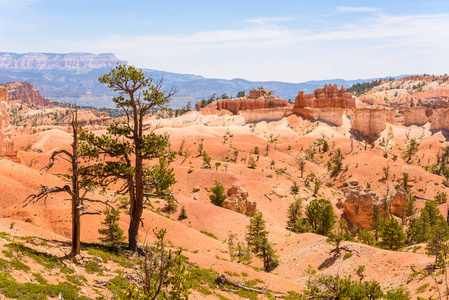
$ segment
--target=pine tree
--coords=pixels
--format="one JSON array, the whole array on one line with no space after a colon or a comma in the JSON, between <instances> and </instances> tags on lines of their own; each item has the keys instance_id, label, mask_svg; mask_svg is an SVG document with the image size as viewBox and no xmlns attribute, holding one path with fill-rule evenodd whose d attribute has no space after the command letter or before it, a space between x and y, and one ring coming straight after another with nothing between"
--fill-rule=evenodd
<instances>
[{"instance_id":1,"label":"pine tree","mask_svg":"<svg viewBox=\"0 0 449 300\"><path fill-rule=\"evenodd\" d=\"M294 201L296 202L291 203L287 211L287 225L286 229L296 233L302 233L310 231L310 226L306 219L302 217L302 199L298 198Z\"/></svg>"},{"instance_id":2,"label":"pine tree","mask_svg":"<svg viewBox=\"0 0 449 300\"><path fill-rule=\"evenodd\" d=\"M224 186L220 183L217 181L215 181L215 186L211 188L211 190L212 194L208 196L213 204L221 207L222 206L225 199L226 199L225 190Z\"/></svg>"},{"instance_id":3,"label":"pine tree","mask_svg":"<svg viewBox=\"0 0 449 300\"><path fill-rule=\"evenodd\" d=\"M246 235L248 246L255 255L263 260L264 265L264 269L266 272L270 272L278 266L278 257L275 251L272 247L272 244L268 240L268 236L269 232L265 228L265 222L263 216L261 212L257 212L250 220L250 223L247 227L247 237Z\"/></svg>"},{"instance_id":4,"label":"pine tree","mask_svg":"<svg viewBox=\"0 0 449 300\"><path fill-rule=\"evenodd\" d=\"M182 220L187 219L187 215L186 211L185 206L182 206L180 214L178 217L178 220Z\"/></svg>"},{"instance_id":5,"label":"pine tree","mask_svg":"<svg viewBox=\"0 0 449 300\"><path fill-rule=\"evenodd\" d=\"M98 230L99 234L103 236L100 240L105 243L108 243L112 245L116 245L124 241L124 234L123 230L119 227L120 215L120 211L113 208L103 211L106 215L104 222L100 222L105 228Z\"/></svg>"},{"instance_id":6,"label":"pine tree","mask_svg":"<svg viewBox=\"0 0 449 300\"><path fill-rule=\"evenodd\" d=\"M306 210L306 214L308 222L311 226L314 232L318 234L325 235L329 235L334 227L335 223L336 217L331 204L329 200L321 199L314 199L307 205Z\"/></svg>"},{"instance_id":7,"label":"pine tree","mask_svg":"<svg viewBox=\"0 0 449 300\"><path fill-rule=\"evenodd\" d=\"M396 219L393 218L389 220L383 220L380 225L379 231L379 235L381 238L380 246L385 249L394 250L398 250L402 248L404 244L406 237L405 233L403 232L403 228Z\"/></svg>"}]
</instances>

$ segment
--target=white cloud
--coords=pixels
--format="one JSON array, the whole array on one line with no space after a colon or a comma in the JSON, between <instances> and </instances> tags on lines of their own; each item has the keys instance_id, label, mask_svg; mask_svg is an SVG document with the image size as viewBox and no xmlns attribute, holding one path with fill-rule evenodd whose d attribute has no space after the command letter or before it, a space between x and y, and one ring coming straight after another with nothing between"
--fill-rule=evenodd
<instances>
[{"instance_id":1,"label":"white cloud","mask_svg":"<svg viewBox=\"0 0 449 300\"><path fill-rule=\"evenodd\" d=\"M290 21L296 19L293 17L284 17L270 18L266 17L268 18L256 18L252 19L244 20L244 22L251 23L262 24L266 24L282 22Z\"/></svg>"},{"instance_id":2,"label":"white cloud","mask_svg":"<svg viewBox=\"0 0 449 300\"><path fill-rule=\"evenodd\" d=\"M340 6L336 8L338 9L337 10L341 12L376 12L381 10L379 8L365 7L349 7Z\"/></svg>"},{"instance_id":3,"label":"white cloud","mask_svg":"<svg viewBox=\"0 0 449 300\"><path fill-rule=\"evenodd\" d=\"M449 68L443 55L449 47L447 36L449 29L449 14L417 15L396 16L380 12L369 16L355 24L350 21L332 29L313 32L301 29L259 22L250 22L240 29L204 31L188 34L133 36L113 36L95 40L69 41L61 41L58 47L66 47L67 51L82 51L98 53L105 52L114 52L119 58L139 66L181 72L193 73L220 78L241 77L256 80L268 79L265 70L283 70L271 75L276 80L300 81L291 78L308 76L304 79L341 77L352 78L355 71L359 74L384 68L380 74L414 73L412 69L422 67L418 72L438 73L431 70L421 70L436 59L435 53L439 54L441 63L435 64L435 68ZM326 68L334 70L336 75L328 74ZM349 69L352 74L339 73ZM409 62L409 58L414 58L414 66ZM302 76L293 70L303 70ZM388 68L395 71L384 71Z\"/></svg>"}]
</instances>

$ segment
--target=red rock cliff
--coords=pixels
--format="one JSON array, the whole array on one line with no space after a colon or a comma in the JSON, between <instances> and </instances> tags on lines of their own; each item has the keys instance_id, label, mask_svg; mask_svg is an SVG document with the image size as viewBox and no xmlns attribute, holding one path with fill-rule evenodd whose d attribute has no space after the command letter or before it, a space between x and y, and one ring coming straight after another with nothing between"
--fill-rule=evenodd
<instances>
[{"instance_id":1,"label":"red rock cliff","mask_svg":"<svg viewBox=\"0 0 449 300\"><path fill-rule=\"evenodd\" d=\"M28 82L24 81L25 82L15 82L9 83L5 85L8 92L8 100L11 101L16 100L20 100L25 103L34 105L39 106L51 106L50 102L43 98L39 91L33 87L33 85Z\"/></svg>"},{"instance_id":2,"label":"red rock cliff","mask_svg":"<svg viewBox=\"0 0 449 300\"><path fill-rule=\"evenodd\" d=\"M355 100L350 93L346 93L346 88L342 86L339 90L337 85L326 85L321 89L316 89L313 94L304 95L304 92L299 92L295 100L295 108L303 107L318 108L355 108Z\"/></svg>"},{"instance_id":3,"label":"red rock cliff","mask_svg":"<svg viewBox=\"0 0 449 300\"><path fill-rule=\"evenodd\" d=\"M222 99L216 100L211 103L203 108L199 109L203 115L221 114L224 112L229 112L233 114L239 114L240 111L253 110L258 109L273 108L288 107L289 105L288 101L284 99L279 98L272 94L262 93L261 90L251 90L249 94L241 98L233 99Z\"/></svg>"}]
</instances>

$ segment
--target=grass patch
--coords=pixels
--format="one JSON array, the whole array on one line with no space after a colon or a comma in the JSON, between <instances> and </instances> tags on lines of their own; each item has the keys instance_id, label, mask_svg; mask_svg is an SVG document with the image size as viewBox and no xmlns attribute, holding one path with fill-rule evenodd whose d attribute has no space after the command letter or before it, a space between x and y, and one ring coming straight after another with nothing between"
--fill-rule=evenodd
<instances>
[{"instance_id":1,"label":"grass patch","mask_svg":"<svg viewBox=\"0 0 449 300\"><path fill-rule=\"evenodd\" d=\"M10 238L10 234L9 234L5 232L0 232L0 238L5 240L7 241L11 241Z\"/></svg>"},{"instance_id":2,"label":"grass patch","mask_svg":"<svg viewBox=\"0 0 449 300\"><path fill-rule=\"evenodd\" d=\"M85 269L87 273L94 274L92 273L97 273L102 276L104 275L103 273L103 269L99 264L99 262L95 261L88 261L88 262L84 264Z\"/></svg>"},{"instance_id":3,"label":"grass patch","mask_svg":"<svg viewBox=\"0 0 449 300\"><path fill-rule=\"evenodd\" d=\"M91 243L89 244L84 244L86 249L88 250L88 254L101 258L101 260L105 263L106 263L110 260L111 260L116 263L123 267L127 268L131 268L133 265L126 257L118 252L117 248L105 245L99 244Z\"/></svg>"},{"instance_id":4,"label":"grass patch","mask_svg":"<svg viewBox=\"0 0 449 300\"><path fill-rule=\"evenodd\" d=\"M353 254L349 252L345 253L345 255L343 256L343 260L350 259L348 258L352 257Z\"/></svg>"},{"instance_id":5,"label":"grass patch","mask_svg":"<svg viewBox=\"0 0 449 300\"><path fill-rule=\"evenodd\" d=\"M5 246L20 253L25 256L31 257L37 263L43 266L47 269L51 270L55 268L60 268L62 272L67 273L73 273L74 271L66 266L56 257L43 252L37 251L22 244L24 243L17 243L13 243L7 244Z\"/></svg>"},{"instance_id":6,"label":"grass patch","mask_svg":"<svg viewBox=\"0 0 449 300\"><path fill-rule=\"evenodd\" d=\"M424 284L417 288L419 289L415 290L418 292L416 293L421 293L425 292L427 288L430 284L428 283L426 283Z\"/></svg>"},{"instance_id":7,"label":"grass patch","mask_svg":"<svg viewBox=\"0 0 449 300\"><path fill-rule=\"evenodd\" d=\"M202 233L208 236L217 240L219 239L213 234L204 230L201 230L200 233Z\"/></svg>"},{"instance_id":8,"label":"grass patch","mask_svg":"<svg viewBox=\"0 0 449 300\"><path fill-rule=\"evenodd\" d=\"M113 293L116 295L120 294L124 294L130 286L129 280L124 277L120 275L108 280L114 285L108 285L107 288L108 289Z\"/></svg>"},{"instance_id":9,"label":"grass patch","mask_svg":"<svg viewBox=\"0 0 449 300\"><path fill-rule=\"evenodd\" d=\"M85 285L83 284L88 282L86 278L82 275L78 276L78 277L74 275L66 275L66 277L67 281L78 286Z\"/></svg>"},{"instance_id":10,"label":"grass patch","mask_svg":"<svg viewBox=\"0 0 449 300\"><path fill-rule=\"evenodd\" d=\"M195 267L188 270L188 272L184 286L188 289L193 289L198 291L205 295L209 295L214 294L210 291L217 288L216 283L215 285L215 280L218 274L218 273L211 269L203 269Z\"/></svg>"},{"instance_id":11,"label":"grass patch","mask_svg":"<svg viewBox=\"0 0 449 300\"><path fill-rule=\"evenodd\" d=\"M32 273L32 274L35 278L38 283L43 284L41 285L47 284L47 280L39 273Z\"/></svg>"},{"instance_id":12,"label":"grass patch","mask_svg":"<svg viewBox=\"0 0 449 300\"><path fill-rule=\"evenodd\" d=\"M11 269L22 270L27 273L30 271L30 267L25 264L18 259L16 258L14 258L10 261L3 259L0 258L0 270L4 272L6 272L10 270Z\"/></svg>"},{"instance_id":13,"label":"grass patch","mask_svg":"<svg viewBox=\"0 0 449 300\"><path fill-rule=\"evenodd\" d=\"M90 298L84 297L78 297L78 288L67 282L64 282L57 285L44 283L19 283L14 280L9 274L2 273L0 276L0 293L4 295L6 298L15 299L22 299L45 300L49 297L56 298L60 295L66 300L88 299Z\"/></svg>"}]
</instances>

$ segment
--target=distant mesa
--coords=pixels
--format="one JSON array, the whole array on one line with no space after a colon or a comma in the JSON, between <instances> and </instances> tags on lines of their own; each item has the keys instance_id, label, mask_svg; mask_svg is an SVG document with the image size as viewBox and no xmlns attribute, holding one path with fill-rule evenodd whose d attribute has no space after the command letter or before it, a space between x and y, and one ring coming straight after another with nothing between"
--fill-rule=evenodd
<instances>
[{"instance_id":1,"label":"distant mesa","mask_svg":"<svg viewBox=\"0 0 449 300\"><path fill-rule=\"evenodd\" d=\"M64 54L42 53L29 53L21 54L5 52L0 52L0 69L29 70L60 70L75 71L88 70L102 68L109 68L114 67L117 63L126 64L126 61L122 61L115 57L115 55L111 53L96 54L86 53L72 53Z\"/></svg>"}]
</instances>

